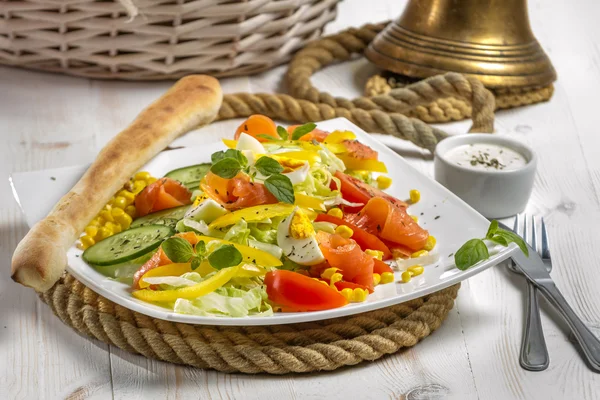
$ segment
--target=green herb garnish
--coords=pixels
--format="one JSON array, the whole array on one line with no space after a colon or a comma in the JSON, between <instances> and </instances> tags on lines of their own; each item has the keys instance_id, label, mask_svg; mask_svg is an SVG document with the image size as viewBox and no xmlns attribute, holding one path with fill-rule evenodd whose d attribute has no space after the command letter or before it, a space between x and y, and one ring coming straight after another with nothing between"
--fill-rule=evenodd
<instances>
[{"instance_id":1,"label":"green herb garnish","mask_svg":"<svg viewBox=\"0 0 600 400\"><path fill-rule=\"evenodd\" d=\"M455 263L458 269L465 270L479 262L489 258L489 253L484 240L488 240L492 242L503 246L507 246L511 243L516 243L526 256L529 256L529 251L523 239L513 232L503 229L499 227L498 221L493 220L484 238L480 239L475 238L468 241L455 253L454 257Z\"/></svg>"},{"instance_id":2,"label":"green herb garnish","mask_svg":"<svg viewBox=\"0 0 600 400\"><path fill-rule=\"evenodd\" d=\"M316 128L316 124L312 123L308 123L295 128L292 134L292 140L298 140L303 136L311 132Z\"/></svg>"},{"instance_id":3,"label":"green herb garnish","mask_svg":"<svg viewBox=\"0 0 600 400\"><path fill-rule=\"evenodd\" d=\"M200 241L196 246L195 250L189 242L179 237L171 237L162 243L161 248L170 260L175 263L191 263L191 269L194 270L198 267L205 258L206 248L204 242Z\"/></svg>"},{"instance_id":4,"label":"green herb garnish","mask_svg":"<svg viewBox=\"0 0 600 400\"><path fill-rule=\"evenodd\" d=\"M263 156L256 161L255 165L254 165L258 172L264 176L268 176L281 173L284 169L281 164L272 158L265 156Z\"/></svg>"},{"instance_id":5,"label":"green herb garnish","mask_svg":"<svg viewBox=\"0 0 600 400\"><path fill-rule=\"evenodd\" d=\"M214 251L208 256L208 260L212 267L218 270L225 268L232 267L238 265L242 262L243 258L241 252L233 245L223 245Z\"/></svg>"},{"instance_id":6,"label":"green herb garnish","mask_svg":"<svg viewBox=\"0 0 600 400\"><path fill-rule=\"evenodd\" d=\"M282 140L287 140L289 136L288 132L285 128L281 126L277 126L277 132L279 136L280 136Z\"/></svg>"},{"instance_id":7,"label":"green herb garnish","mask_svg":"<svg viewBox=\"0 0 600 400\"><path fill-rule=\"evenodd\" d=\"M222 178L229 179L234 177L242 170L242 166L236 159L230 158L223 158L212 165L210 171L215 174Z\"/></svg>"},{"instance_id":8,"label":"green herb garnish","mask_svg":"<svg viewBox=\"0 0 600 400\"><path fill-rule=\"evenodd\" d=\"M266 187L279 201L291 204L295 204L295 196L293 187L292 183L288 177L280 174L274 174L265 180L264 183Z\"/></svg>"}]
</instances>

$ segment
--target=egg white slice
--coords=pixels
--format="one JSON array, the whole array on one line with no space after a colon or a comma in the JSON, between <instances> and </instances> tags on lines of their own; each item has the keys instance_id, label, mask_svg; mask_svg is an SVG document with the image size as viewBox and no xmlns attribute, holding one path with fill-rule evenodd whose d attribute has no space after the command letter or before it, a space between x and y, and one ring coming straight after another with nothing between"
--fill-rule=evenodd
<instances>
[{"instance_id":1,"label":"egg white slice","mask_svg":"<svg viewBox=\"0 0 600 400\"><path fill-rule=\"evenodd\" d=\"M309 172L310 166L308 162L307 161L304 165L290 172L282 174L288 177L293 185L295 185L301 183L305 181L307 177Z\"/></svg>"},{"instance_id":2,"label":"egg white slice","mask_svg":"<svg viewBox=\"0 0 600 400\"><path fill-rule=\"evenodd\" d=\"M278 245L289 259L298 264L307 266L319 264L325 260L314 234L307 238L297 239L292 236L290 230L293 218L298 209L296 207L291 214L281 221L278 227L277 234L277 241Z\"/></svg>"},{"instance_id":3,"label":"egg white slice","mask_svg":"<svg viewBox=\"0 0 600 400\"><path fill-rule=\"evenodd\" d=\"M236 149L241 151L248 150L258 154L265 154L266 151L263 145L255 138L245 133L241 133L236 146Z\"/></svg>"}]
</instances>

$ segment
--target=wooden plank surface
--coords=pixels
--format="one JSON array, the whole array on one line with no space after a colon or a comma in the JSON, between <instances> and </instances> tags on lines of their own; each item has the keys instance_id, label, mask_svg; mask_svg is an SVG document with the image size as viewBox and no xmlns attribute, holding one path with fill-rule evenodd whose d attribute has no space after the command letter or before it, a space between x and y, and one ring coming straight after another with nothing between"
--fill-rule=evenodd
<instances>
[{"instance_id":1,"label":"wooden plank surface","mask_svg":"<svg viewBox=\"0 0 600 400\"><path fill-rule=\"evenodd\" d=\"M32 291L13 284L8 277L12 251L27 229L7 182L9 173L85 163L145 106L171 85L167 82L147 83L101 82L0 67L0 180L0 257L3 261L0 293L0 398L14 399L61 398L169 399L174 398L238 399L385 398L400 399L596 399L600 390L600 376L587 369L571 340L564 324L543 301L543 322L552 361L549 370L538 373L523 371L517 363L523 322L524 281L500 266L475 276L463 284L456 306L439 330L416 347L372 363L328 373L278 377L230 375L165 364L136 356L75 334L54 316ZM600 90L600 28L596 21L600 11L599 2L558 0L552 1L530 1L530 16L534 32L552 59L559 75L554 98L548 103L497 113L497 132L519 138L535 147L540 157L536 186L527 211L546 216L555 266L553 278L578 313L595 327L600 327L600 266L594 251L600 239L600 141L596 95ZM367 8L363 0L347 0L340 3L338 19L328 26L328 32L397 17L404 3L392 0L370 0ZM352 97L360 94L365 80L377 70L363 60L357 60L319 72L313 80L317 86L340 96ZM257 76L223 80L224 91L284 91L280 81L284 66ZM237 121L225 121L179 139L174 145L196 145L230 135ZM429 153L393 138L380 138L428 175L433 172ZM441 126L453 133L467 132L469 122Z\"/></svg>"}]
</instances>

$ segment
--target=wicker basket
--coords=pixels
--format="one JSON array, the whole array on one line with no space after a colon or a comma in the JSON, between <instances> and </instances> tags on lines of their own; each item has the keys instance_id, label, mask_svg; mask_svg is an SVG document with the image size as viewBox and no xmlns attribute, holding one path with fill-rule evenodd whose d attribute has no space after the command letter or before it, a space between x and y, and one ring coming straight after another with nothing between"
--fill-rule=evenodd
<instances>
[{"instance_id":1,"label":"wicker basket","mask_svg":"<svg viewBox=\"0 0 600 400\"><path fill-rule=\"evenodd\" d=\"M0 64L97 78L137 80L149 80L177 78L192 73L206 73L216 76L244 75L259 72L286 61L294 51L320 35L325 24L335 18L337 0L78 0L1 0L0 8Z\"/></svg>"}]
</instances>

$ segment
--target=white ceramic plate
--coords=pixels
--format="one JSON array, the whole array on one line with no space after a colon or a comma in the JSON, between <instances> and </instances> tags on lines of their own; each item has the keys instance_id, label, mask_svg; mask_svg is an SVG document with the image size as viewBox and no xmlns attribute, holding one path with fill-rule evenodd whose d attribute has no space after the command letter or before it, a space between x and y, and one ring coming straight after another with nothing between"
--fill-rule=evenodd
<instances>
[{"instance_id":1,"label":"white ceramic plate","mask_svg":"<svg viewBox=\"0 0 600 400\"><path fill-rule=\"evenodd\" d=\"M419 216L419 223L437 238L437 250L440 254L439 262L426 266L424 274L414 278L408 283L380 284L366 302L351 304L341 308L316 312L294 313L277 313L271 317L220 318L177 314L166 309L137 300L131 296L129 286L107 278L85 263L81 258L82 251L73 246L68 252L68 271L74 276L99 294L129 309L160 319L194 324L217 325L268 325L306 322L350 315L378 309L426 295L442 289L476 274L508 258L517 248L514 244L474 267L463 272L454 267L452 254L464 243L473 237L484 237L490 222L453 194L433 180L414 169L407 161L347 120L340 118L319 123L318 127L326 131L349 130L356 133L360 141L378 151L380 159L387 165L394 184L386 191L404 200L412 188L421 191L421 201L409 208L410 213ZM12 174L11 181L14 194L22 209L30 226L45 216L62 195L69 191L85 170L86 166ZM161 176L172 169L209 161L211 153L226 148L220 142L206 146L173 150L161 153L143 168L156 176ZM401 278L397 272L396 281Z\"/></svg>"}]
</instances>

